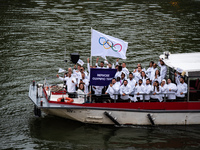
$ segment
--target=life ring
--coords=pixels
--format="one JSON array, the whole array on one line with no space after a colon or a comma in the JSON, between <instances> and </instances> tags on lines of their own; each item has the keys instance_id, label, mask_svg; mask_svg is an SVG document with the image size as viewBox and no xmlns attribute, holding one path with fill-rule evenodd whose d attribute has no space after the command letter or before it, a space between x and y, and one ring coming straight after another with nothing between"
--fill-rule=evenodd
<instances>
[{"instance_id":1,"label":"life ring","mask_svg":"<svg viewBox=\"0 0 200 150\"><path fill-rule=\"evenodd\" d=\"M49 90L49 87L47 85L45 88L45 91Z\"/></svg>"},{"instance_id":2,"label":"life ring","mask_svg":"<svg viewBox=\"0 0 200 150\"><path fill-rule=\"evenodd\" d=\"M68 103L72 103L74 100L72 98L66 97L64 99L64 102ZM58 102L62 102L61 101L63 98L64 97L61 97L57 99Z\"/></svg>"}]
</instances>

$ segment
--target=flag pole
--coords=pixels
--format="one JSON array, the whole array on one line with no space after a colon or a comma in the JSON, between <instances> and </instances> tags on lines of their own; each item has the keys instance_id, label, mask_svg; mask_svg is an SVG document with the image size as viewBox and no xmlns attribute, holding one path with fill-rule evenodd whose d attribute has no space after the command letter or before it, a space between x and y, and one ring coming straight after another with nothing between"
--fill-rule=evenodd
<instances>
[{"instance_id":1,"label":"flag pole","mask_svg":"<svg viewBox=\"0 0 200 150\"><path fill-rule=\"evenodd\" d=\"M90 84L90 94L91 92L90 100L90 104L92 102L92 98L91 100L92 96L92 88ZM91 53L90 60L90 66L92 66L92 55ZM91 49L92 47L92 26L91 28ZM90 74L90 78L91 76L91 69L90 72L89 71ZM91 51L92 53L92 50Z\"/></svg>"}]
</instances>

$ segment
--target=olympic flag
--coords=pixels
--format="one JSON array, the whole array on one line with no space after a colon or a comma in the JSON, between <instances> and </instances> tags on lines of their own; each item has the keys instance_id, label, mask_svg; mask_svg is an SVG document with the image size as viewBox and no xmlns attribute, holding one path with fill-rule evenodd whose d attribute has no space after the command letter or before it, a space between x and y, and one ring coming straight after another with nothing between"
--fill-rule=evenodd
<instances>
[{"instance_id":1,"label":"olympic flag","mask_svg":"<svg viewBox=\"0 0 200 150\"><path fill-rule=\"evenodd\" d=\"M126 59L126 53L128 46L128 42L126 42L120 39L104 34L93 29L92 28L91 45L91 56L102 56L100 57L110 56L119 58Z\"/></svg>"}]
</instances>

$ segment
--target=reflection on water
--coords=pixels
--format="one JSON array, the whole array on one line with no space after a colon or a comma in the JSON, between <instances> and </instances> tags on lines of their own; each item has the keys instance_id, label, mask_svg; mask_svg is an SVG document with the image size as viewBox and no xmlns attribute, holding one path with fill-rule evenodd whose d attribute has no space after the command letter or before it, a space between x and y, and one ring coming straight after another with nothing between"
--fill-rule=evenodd
<instances>
[{"instance_id":1,"label":"reflection on water","mask_svg":"<svg viewBox=\"0 0 200 150\"><path fill-rule=\"evenodd\" d=\"M68 120L56 117L48 116L40 119L37 118L33 119L29 122L30 132L31 137L40 140L42 145L45 147L48 146L43 143L46 140L48 144L53 142L56 145L51 145L50 148L54 148L61 144L65 147L76 149L85 149L89 147L92 149L105 149L115 148L124 149L128 149L132 147L139 148L153 149L158 148L174 148L182 149L192 147L196 148L200 146L199 126L185 127L187 126L172 126L168 127L164 126L155 127L137 126L132 126L116 127L110 126L90 125L86 125L81 123Z\"/></svg>"},{"instance_id":2,"label":"reflection on water","mask_svg":"<svg viewBox=\"0 0 200 150\"><path fill-rule=\"evenodd\" d=\"M76 1L68 0L1 0L0 11L0 93L0 149L16 148L23 149L57 149L57 147L69 149L135 149L133 148L150 149L168 148L189 149L199 147L198 132L199 127L174 127L170 130L166 127L157 128L131 127L123 128L95 126L86 125L54 117L35 118L33 115L33 105L28 98L28 90L29 84L32 80L41 81L46 77L57 75L58 68L63 68L64 51L66 47L68 61L71 52L79 52L82 60L86 61L90 54L90 31L91 27L101 32L124 40L129 42L127 53L127 66L130 71L140 62L146 68L150 60L157 61L159 55L165 51L170 51L171 53L200 52L200 2L196 0L122 0L93 1L83 0ZM114 63L115 59L108 57L108 60ZM95 63L96 56L93 60ZM72 66L69 62L67 65Z\"/></svg>"}]
</instances>

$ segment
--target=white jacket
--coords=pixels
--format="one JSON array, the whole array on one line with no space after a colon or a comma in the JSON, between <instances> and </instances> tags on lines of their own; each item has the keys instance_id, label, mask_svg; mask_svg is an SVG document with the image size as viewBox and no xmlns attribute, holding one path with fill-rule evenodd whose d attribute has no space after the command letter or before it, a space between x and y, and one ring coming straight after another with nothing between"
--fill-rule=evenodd
<instances>
[{"instance_id":1,"label":"white jacket","mask_svg":"<svg viewBox=\"0 0 200 150\"><path fill-rule=\"evenodd\" d=\"M145 97L145 100L150 100L151 94L150 94L152 90L152 87L149 83L148 85L145 85L144 88L144 93L148 95L143 96Z\"/></svg>"},{"instance_id":2,"label":"white jacket","mask_svg":"<svg viewBox=\"0 0 200 150\"><path fill-rule=\"evenodd\" d=\"M108 89L106 90L106 94L107 92L110 96L110 98L114 99L118 99L118 95L113 95L115 94L119 94L119 89L120 87L118 83L115 83L112 87L109 85Z\"/></svg>"},{"instance_id":3,"label":"white jacket","mask_svg":"<svg viewBox=\"0 0 200 150\"><path fill-rule=\"evenodd\" d=\"M124 85L123 84L120 88L121 99L125 100L129 99L129 94L132 92L131 87L131 86L127 84L126 86ZM121 95L124 94L125 94L125 96Z\"/></svg>"},{"instance_id":4,"label":"white jacket","mask_svg":"<svg viewBox=\"0 0 200 150\"><path fill-rule=\"evenodd\" d=\"M177 97L181 97L181 98L185 97L185 95L187 92L187 85L184 81L184 83L181 83L177 85L177 91L176 95ZM182 95L179 93L183 92L183 94Z\"/></svg>"},{"instance_id":5,"label":"white jacket","mask_svg":"<svg viewBox=\"0 0 200 150\"><path fill-rule=\"evenodd\" d=\"M158 99L161 103L163 101L162 96L160 93L161 93L161 88L159 85L159 91L158 91L156 86L155 89L153 85L152 88L152 93L151 98L156 99ZM154 95L152 94L157 93Z\"/></svg>"},{"instance_id":6,"label":"white jacket","mask_svg":"<svg viewBox=\"0 0 200 150\"><path fill-rule=\"evenodd\" d=\"M160 80L164 79L165 79L165 78L167 74L167 66L165 65L161 65L159 60L158 65L161 69L160 72L160 74L162 79Z\"/></svg>"},{"instance_id":7,"label":"white jacket","mask_svg":"<svg viewBox=\"0 0 200 150\"><path fill-rule=\"evenodd\" d=\"M143 95L137 95L137 93L142 94L146 93L144 91L144 87L142 84L140 87L139 83L135 88L135 92L134 99L132 99L130 100L137 101L137 97L141 98L139 99L142 100L143 100Z\"/></svg>"},{"instance_id":8,"label":"white jacket","mask_svg":"<svg viewBox=\"0 0 200 150\"><path fill-rule=\"evenodd\" d=\"M168 99L172 100L170 99L176 99L176 95L175 94L177 90L177 86L173 83L171 83L167 85L167 91L168 95L167 93ZM171 91L168 90L171 89Z\"/></svg>"},{"instance_id":9,"label":"white jacket","mask_svg":"<svg viewBox=\"0 0 200 150\"><path fill-rule=\"evenodd\" d=\"M71 77L65 77L65 78L59 77L60 80L62 80L62 81L66 81L66 85L67 85L67 92L71 93L76 92L76 79L75 78L71 76ZM74 81L72 82L72 81ZM73 82L75 82L73 83Z\"/></svg>"}]
</instances>

